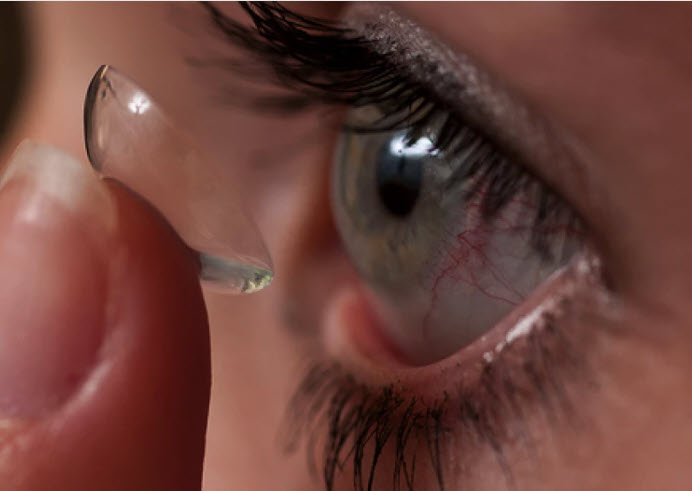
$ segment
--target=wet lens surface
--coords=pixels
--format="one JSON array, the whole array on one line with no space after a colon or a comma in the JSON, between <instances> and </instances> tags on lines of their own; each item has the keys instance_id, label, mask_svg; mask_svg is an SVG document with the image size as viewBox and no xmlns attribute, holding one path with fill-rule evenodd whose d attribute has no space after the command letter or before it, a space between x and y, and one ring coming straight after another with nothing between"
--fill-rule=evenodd
<instances>
[{"instance_id":1,"label":"wet lens surface","mask_svg":"<svg viewBox=\"0 0 692 491\"><path fill-rule=\"evenodd\" d=\"M133 81L112 67L102 66L93 78L87 93L84 110L86 148L92 167L104 177L115 179L156 208L171 225L185 243L199 255L200 277L206 284L227 292L250 293L268 286L273 278L271 260L261 235L250 216L243 210L237 193L211 173L207 160L188 138L175 128L154 100Z\"/></svg>"}]
</instances>

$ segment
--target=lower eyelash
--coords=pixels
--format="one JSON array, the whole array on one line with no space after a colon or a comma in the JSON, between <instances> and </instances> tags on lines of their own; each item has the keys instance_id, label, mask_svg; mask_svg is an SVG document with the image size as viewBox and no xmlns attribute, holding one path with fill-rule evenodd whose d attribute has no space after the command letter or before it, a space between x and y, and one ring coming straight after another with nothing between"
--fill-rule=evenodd
<instances>
[{"instance_id":1,"label":"lower eyelash","mask_svg":"<svg viewBox=\"0 0 692 491\"><path fill-rule=\"evenodd\" d=\"M435 480L440 491L450 487L443 463L452 461L450 451L464 452L458 447L452 448L452 441L474 450L484 447L490 451L504 476L507 489L515 489L515 482L505 442L518 441L523 450L531 454L535 446L527 420L538 412L552 427L564 421L573 422L578 415L567 388L567 382L579 381L591 388L596 388L595 380L575 341L558 324L561 317L547 311L536 323L530 333L508 345L482 364L478 378L435 400L426 400L393 385L385 387L370 387L360 383L342 367L334 363L317 363L308 371L289 404L283 427L282 438L287 452L294 452L303 445L307 452L309 466L314 476L317 459L323 471L322 478L326 491L333 491L337 476L350 467L352 471L353 490L371 491L385 447L393 448L392 489L414 491L422 473ZM570 310L569 300L563 300L559 312Z\"/></svg>"},{"instance_id":2,"label":"lower eyelash","mask_svg":"<svg viewBox=\"0 0 692 491\"><path fill-rule=\"evenodd\" d=\"M359 383L337 364L317 364L308 371L290 403L285 424L284 437L287 451L295 451L301 442L305 444L308 455L309 466L314 475L316 454L315 444L319 441L326 427L326 439L323 443L321 468L326 491L332 491L338 473L343 471L350 458L353 471L354 490L360 491L372 489L379 458L386 444L393 443L395 447L395 459L393 478L394 489L414 490L415 474L415 465L418 455L409 451L412 442L417 449L423 441L429 450L428 459L437 479L440 489L444 489L440 457L440 441L443 433L442 418L447 410L447 399L426 404L412 396L405 396L391 387L373 389ZM373 456L368 464L365 460L366 448L369 444Z\"/></svg>"}]
</instances>

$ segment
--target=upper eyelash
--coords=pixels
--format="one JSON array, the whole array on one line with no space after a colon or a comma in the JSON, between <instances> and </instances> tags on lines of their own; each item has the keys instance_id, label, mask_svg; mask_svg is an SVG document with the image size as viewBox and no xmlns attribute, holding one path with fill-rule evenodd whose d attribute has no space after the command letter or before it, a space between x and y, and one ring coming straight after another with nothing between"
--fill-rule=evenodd
<instances>
[{"instance_id":1,"label":"upper eyelash","mask_svg":"<svg viewBox=\"0 0 692 491\"><path fill-rule=\"evenodd\" d=\"M414 139L433 124L438 127L432 144L451 161L473 145L474 156L466 156L465 165L461 165L450 183L461 184L470 180L474 183L461 197L467 202L482 195L478 201L484 220L491 221L520 193L531 196L537 204L530 229L530 239L535 250L544 258L549 258L551 232L557 226L580 234L583 225L576 213L549 187L523 164L518 154L498 144L481 129L469 125L462 116L451 110L425 85L405 73L385 55L374 49L372 42L355 32L336 23L300 15L276 3L240 3L253 22L255 29L248 28L222 13L216 6L204 3L215 25L229 41L246 49L271 68L276 86L290 90L288 94L274 95L255 94L251 99L254 109L286 114L296 113L318 105L339 105L355 107L375 105L383 112L382 118L367 125L345 125L344 130L360 132L376 132L406 130L409 138Z\"/></svg>"}]
</instances>

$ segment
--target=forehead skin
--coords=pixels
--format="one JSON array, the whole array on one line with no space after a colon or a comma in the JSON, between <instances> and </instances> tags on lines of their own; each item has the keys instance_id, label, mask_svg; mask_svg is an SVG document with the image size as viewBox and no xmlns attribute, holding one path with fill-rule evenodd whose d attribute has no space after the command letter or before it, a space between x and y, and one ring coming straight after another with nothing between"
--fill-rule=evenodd
<instances>
[{"instance_id":1,"label":"forehead skin","mask_svg":"<svg viewBox=\"0 0 692 491\"><path fill-rule=\"evenodd\" d=\"M690 141L692 110L692 7L688 4L635 4L559 3L510 4L446 3L431 9L431 3L406 3L399 6L457 50L465 51L530 104L536 111L566 129L575 139L594 186L588 197L599 216L585 217L587 222L598 223L595 232L604 243L606 259L622 289L641 301L665 305L667 311L686 304L692 289L692 262L688 260L692 239L692 200L690 190L692 175Z\"/></svg>"}]
</instances>

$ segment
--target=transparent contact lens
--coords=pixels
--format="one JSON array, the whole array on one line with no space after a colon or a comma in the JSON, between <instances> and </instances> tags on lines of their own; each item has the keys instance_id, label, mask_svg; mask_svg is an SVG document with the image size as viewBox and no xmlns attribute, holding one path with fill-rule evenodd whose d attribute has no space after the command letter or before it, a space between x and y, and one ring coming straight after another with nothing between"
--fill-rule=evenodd
<instances>
[{"instance_id":1,"label":"transparent contact lens","mask_svg":"<svg viewBox=\"0 0 692 491\"><path fill-rule=\"evenodd\" d=\"M182 133L175 129L155 101L133 81L110 66L102 66L93 77L86 96L84 111L86 149L91 165L102 176L116 180L145 200L161 213L187 245L198 254L200 266L200 280L214 288L237 293L251 293L269 285L273 277L271 260L261 235L251 218L241 207L239 197L213 174L201 154Z\"/></svg>"}]
</instances>

